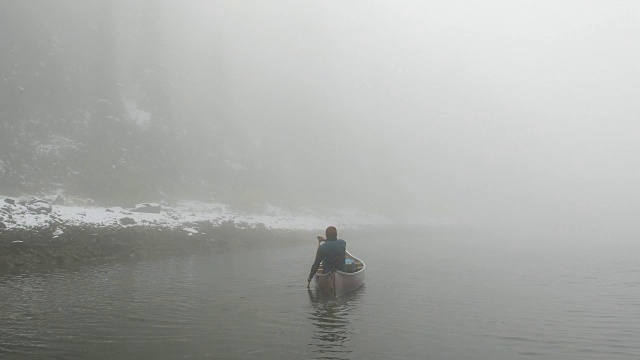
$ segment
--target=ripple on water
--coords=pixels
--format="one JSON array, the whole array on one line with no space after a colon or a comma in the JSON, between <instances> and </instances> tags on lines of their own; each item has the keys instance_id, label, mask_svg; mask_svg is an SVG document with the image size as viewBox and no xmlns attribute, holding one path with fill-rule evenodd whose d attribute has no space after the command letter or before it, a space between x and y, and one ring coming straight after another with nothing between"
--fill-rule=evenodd
<instances>
[{"instance_id":1,"label":"ripple on water","mask_svg":"<svg viewBox=\"0 0 640 360\"><path fill-rule=\"evenodd\" d=\"M521 255L515 260L495 246L490 253L470 241L415 239L395 239L403 255L401 261L388 257L388 239L367 238L366 242L355 237L349 244L367 263L368 272L365 287L336 299L305 289L307 275L314 249L306 246L264 251L254 251L104 265L37 273L0 276L0 356L30 358L152 358L156 359L207 358L276 359L285 358L366 359L437 358L511 359L528 358L570 359L640 359L640 280L634 259L611 262L599 258L599 254L575 259L561 254L543 259Z\"/></svg>"}]
</instances>

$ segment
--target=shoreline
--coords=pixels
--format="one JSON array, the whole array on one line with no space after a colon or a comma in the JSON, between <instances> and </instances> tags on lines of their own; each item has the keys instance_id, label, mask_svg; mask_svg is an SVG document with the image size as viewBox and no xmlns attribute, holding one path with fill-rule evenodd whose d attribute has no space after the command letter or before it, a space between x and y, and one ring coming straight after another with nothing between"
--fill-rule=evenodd
<instances>
[{"instance_id":1,"label":"shoreline","mask_svg":"<svg viewBox=\"0 0 640 360\"><path fill-rule=\"evenodd\" d=\"M0 273L13 269L55 265L88 264L104 261L187 255L217 251L229 251L247 248L279 246L303 244L305 238L311 238L315 232L304 230L269 229L262 227L241 228L230 222L222 225L215 225L209 222L197 223L198 233L191 233L175 228L168 228L137 226L121 227L72 226L66 228L64 233L54 238L52 228L22 229L0 229Z\"/></svg>"},{"instance_id":2,"label":"shoreline","mask_svg":"<svg viewBox=\"0 0 640 360\"><path fill-rule=\"evenodd\" d=\"M384 216L355 209L300 209L293 213L277 207L267 205L250 212L239 212L223 204L192 201L179 201L171 206L155 203L142 203L131 208L94 206L83 199L63 198L58 195L53 198L22 197L18 198L0 197L0 273L12 269L19 269L42 265L51 266L121 259L131 259L201 253L249 248L304 244L306 239L313 239L329 225L334 225L341 230L350 231L361 229L381 229L407 225ZM436 218L431 226L439 223Z\"/></svg>"},{"instance_id":3,"label":"shoreline","mask_svg":"<svg viewBox=\"0 0 640 360\"><path fill-rule=\"evenodd\" d=\"M227 205L189 201L179 202L173 206L150 203L139 204L131 208L93 206L80 199L67 200L32 197L12 198L0 196L0 273L16 269L25 269L33 267L77 264L126 259L134 259L225 251L248 248L302 244L306 236L314 238L323 223L330 220L309 214L295 216L278 208L266 207L262 213L242 213L230 210Z\"/></svg>"}]
</instances>

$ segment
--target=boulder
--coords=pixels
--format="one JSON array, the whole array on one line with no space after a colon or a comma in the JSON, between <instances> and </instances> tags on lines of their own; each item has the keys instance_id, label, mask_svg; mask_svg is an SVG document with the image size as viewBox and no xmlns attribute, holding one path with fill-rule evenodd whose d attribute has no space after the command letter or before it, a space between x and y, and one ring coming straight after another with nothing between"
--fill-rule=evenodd
<instances>
[{"instance_id":1,"label":"boulder","mask_svg":"<svg viewBox=\"0 0 640 360\"><path fill-rule=\"evenodd\" d=\"M53 201L52 203L55 205L64 205L65 201L63 197L60 195L58 195Z\"/></svg>"},{"instance_id":2,"label":"boulder","mask_svg":"<svg viewBox=\"0 0 640 360\"><path fill-rule=\"evenodd\" d=\"M9 198L5 198L4 200L6 204L7 203L13 205L15 205L15 200Z\"/></svg>"},{"instance_id":3,"label":"boulder","mask_svg":"<svg viewBox=\"0 0 640 360\"><path fill-rule=\"evenodd\" d=\"M51 213L52 209L51 205L43 201L36 201L29 205L28 208L30 210L37 213Z\"/></svg>"},{"instance_id":4,"label":"boulder","mask_svg":"<svg viewBox=\"0 0 640 360\"><path fill-rule=\"evenodd\" d=\"M5 223L1 222L0 223L0 229L6 229L7 227Z\"/></svg>"},{"instance_id":5,"label":"boulder","mask_svg":"<svg viewBox=\"0 0 640 360\"><path fill-rule=\"evenodd\" d=\"M161 211L161 205L156 203L140 203L142 204L138 204L133 208L129 210L133 212L146 213L160 213Z\"/></svg>"},{"instance_id":6,"label":"boulder","mask_svg":"<svg viewBox=\"0 0 640 360\"><path fill-rule=\"evenodd\" d=\"M28 204L43 203L48 204L50 203L46 200L38 198L31 198L28 200Z\"/></svg>"},{"instance_id":7,"label":"boulder","mask_svg":"<svg viewBox=\"0 0 640 360\"><path fill-rule=\"evenodd\" d=\"M127 217L123 217L125 218L122 218L118 221L123 225L131 225L136 224L136 222L133 218Z\"/></svg>"}]
</instances>

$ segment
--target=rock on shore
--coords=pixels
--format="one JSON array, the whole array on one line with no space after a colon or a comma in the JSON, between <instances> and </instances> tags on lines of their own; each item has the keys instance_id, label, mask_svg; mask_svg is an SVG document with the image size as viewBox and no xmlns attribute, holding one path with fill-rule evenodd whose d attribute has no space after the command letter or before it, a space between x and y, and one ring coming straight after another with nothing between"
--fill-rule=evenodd
<instances>
[{"instance_id":1,"label":"rock on shore","mask_svg":"<svg viewBox=\"0 0 640 360\"><path fill-rule=\"evenodd\" d=\"M194 202L182 202L173 207L152 203L139 204L131 209L65 205L59 205L64 201L50 201L40 198L27 198L13 199L0 196L0 268L12 268L37 264L65 264L117 258L131 258L175 254L196 253L218 249L232 249L245 247L272 246L285 243L294 244L312 238L329 224L353 228L372 224L381 225L389 220L360 212L348 212L332 211L333 216L319 216L311 212L301 215L295 215L273 207L265 207L261 213L240 213L229 210L225 205Z\"/></svg>"}]
</instances>

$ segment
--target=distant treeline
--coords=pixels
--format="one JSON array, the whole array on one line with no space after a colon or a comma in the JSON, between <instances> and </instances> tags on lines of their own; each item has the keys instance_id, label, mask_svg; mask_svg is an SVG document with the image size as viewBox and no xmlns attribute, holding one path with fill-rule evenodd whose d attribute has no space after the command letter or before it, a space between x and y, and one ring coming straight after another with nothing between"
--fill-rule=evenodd
<instances>
[{"instance_id":1,"label":"distant treeline","mask_svg":"<svg viewBox=\"0 0 640 360\"><path fill-rule=\"evenodd\" d=\"M63 188L69 193L93 198L101 202L132 202L154 200L160 197L197 197L241 204L276 203L285 205L328 204L337 202L342 206L376 206L381 208L406 196L395 188L394 176L374 159L382 150L373 148L370 154L357 143L345 139L357 139L358 134L341 125L343 119L333 113L331 96L293 76L280 75L265 65L254 75L226 52L224 32L221 28L195 39L188 33L175 33L190 20L172 12L169 3L155 0L129 1L34 0L4 2L0 7L0 44L3 50L0 66L0 192L31 193ZM242 59L246 63L260 63L262 59Z\"/></svg>"}]
</instances>

